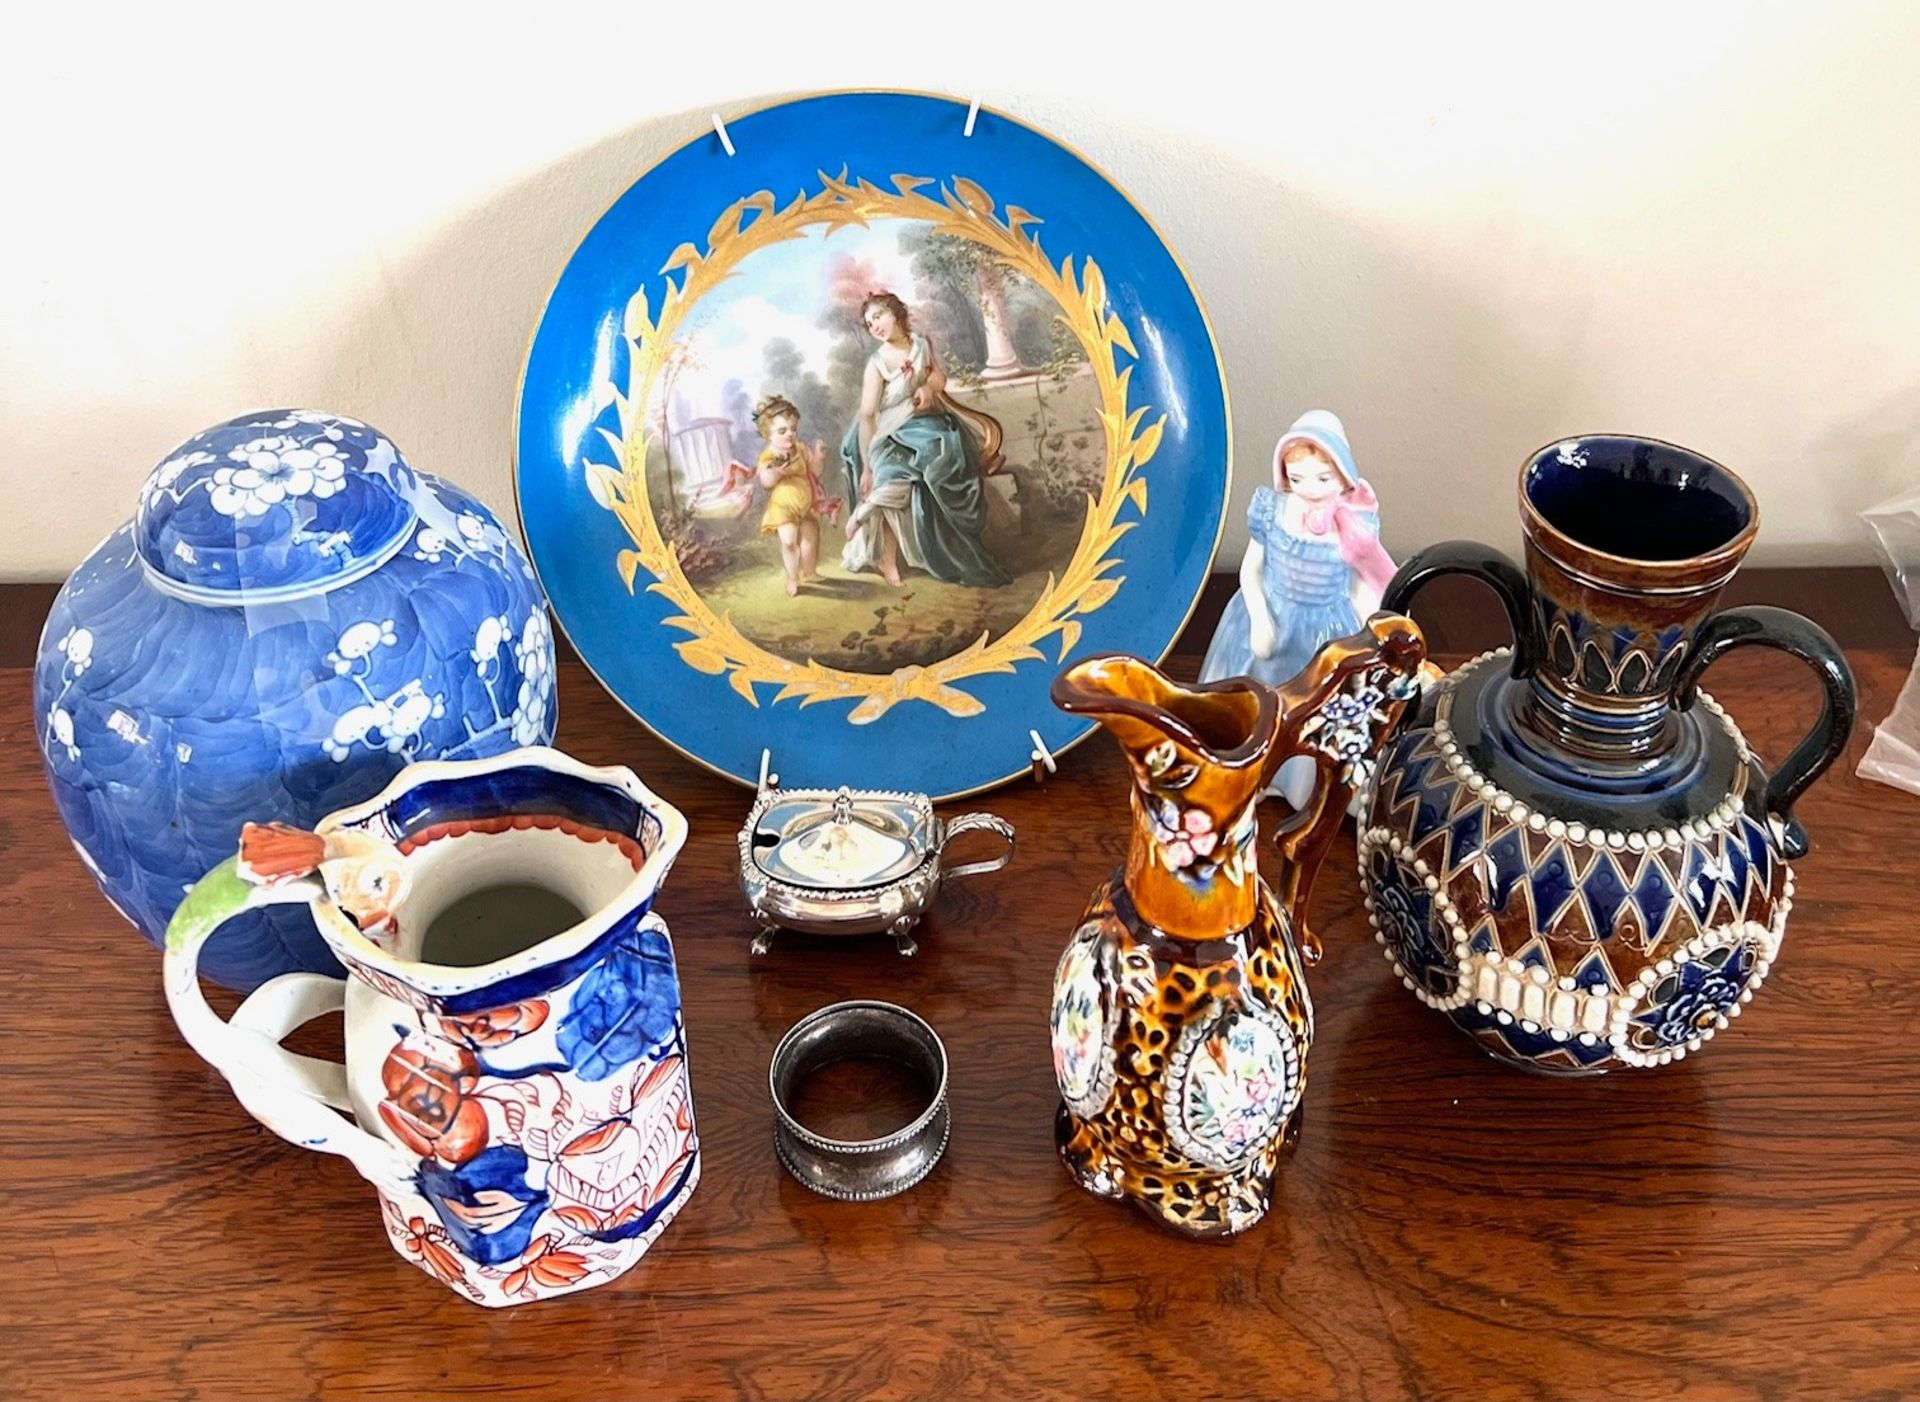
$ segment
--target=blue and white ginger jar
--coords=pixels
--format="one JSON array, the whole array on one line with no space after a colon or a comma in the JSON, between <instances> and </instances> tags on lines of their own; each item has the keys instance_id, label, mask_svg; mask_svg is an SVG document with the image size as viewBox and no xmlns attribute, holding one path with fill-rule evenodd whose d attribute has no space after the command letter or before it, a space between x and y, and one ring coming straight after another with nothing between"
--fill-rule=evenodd
<instances>
[{"instance_id":1,"label":"blue and white ginger jar","mask_svg":"<svg viewBox=\"0 0 1920 1402\"><path fill-rule=\"evenodd\" d=\"M243 822L269 815L309 828L327 813L375 795L411 760L483 758L517 746L551 743L555 728L553 642L544 599L525 556L483 504L452 485L415 471L381 432L351 419L298 409L247 414L199 433L157 466L143 487L134 519L111 534L72 574L56 600L42 637L35 677L35 716L52 793L80 856L112 903L156 945L192 881L232 851ZM254 911L224 928L201 962L211 978L243 990L290 970L337 972L339 966L305 914L277 908Z\"/></svg>"}]
</instances>

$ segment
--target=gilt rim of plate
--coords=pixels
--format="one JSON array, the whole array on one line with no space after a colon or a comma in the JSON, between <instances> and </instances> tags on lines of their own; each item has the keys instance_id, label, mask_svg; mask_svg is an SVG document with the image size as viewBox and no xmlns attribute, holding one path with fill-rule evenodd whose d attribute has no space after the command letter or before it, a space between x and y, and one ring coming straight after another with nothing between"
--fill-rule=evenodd
<instances>
[{"instance_id":1,"label":"gilt rim of plate","mask_svg":"<svg viewBox=\"0 0 1920 1402\"><path fill-rule=\"evenodd\" d=\"M1130 192L1078 147L998 107L930 90L886 86L805 91L743 108L726 117L714 112L714 128L699 131L645 167L600 213L573 244L545 296L526 343L516 387L510 473L516 519L555 624L596 683L656 739L698 767L745 787L757 785L758 762L735 769L701 754L662 730L613 685L576 636L577 629L561 613L527 518L523 451L529 375L555 300L573 270L583 245L643 185L670 163L706 146L710 153L722 151L720 127L732 132L777 112L823 102L869 99L911 99L947 105L966 126L965 137L970 138L976 118L989 118L1071 160L1126 207L1174 269L1173 291L1189 299L1209 356L1196 357L1196 370L1208 367L1219 404L1220 501L1204 562L1177 624L1157 647L1132 649L1158 663L1170 655L1200 605L1224 533L1233 491L1233 430L1231 398L1219 342L1204 301L1184 259ZM937 803L969 797L1005 785L1027 774L1040 757L1023 734L1021 761L1005 772L950 788L889 778L875 781L922 789ZM1042 742L1049 756L1058 758L1084 741L1097 728L1091 721L1068 726L1063 739ZM1042 693L1064 660L1051 657L1033 663ZM1049 705L1027 717L1037 731L1057 713ZM1068 658L1102 650L1083 641L1068 651ZM764 702L757 713L764 720L773 708ZM821 776L819 785L840 782ZM937 177L944 185L953 172Z\"/></svg>"}]
</instances>

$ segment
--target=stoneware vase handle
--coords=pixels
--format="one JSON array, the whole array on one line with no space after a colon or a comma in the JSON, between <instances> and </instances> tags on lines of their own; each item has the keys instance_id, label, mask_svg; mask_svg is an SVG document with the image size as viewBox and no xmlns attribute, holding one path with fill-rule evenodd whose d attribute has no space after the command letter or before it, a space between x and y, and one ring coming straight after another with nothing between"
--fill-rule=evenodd
<instances>
[{"instance_id":1,"label":"stoneware vase handle","mask_svg":"<svg viewBox=\"0 0 1920 1402\"><path fill-rule=\"evenodd\" d=\"M987 873L1006 867L1014 851L1014 830L1009 823L993 814L975 811L957 816L945 825L941 843L941 852L959 834L974 830L990 831L1004 840L1006 850L997 857L968 863L947 869L946 876L952 878Z\"/></svg>"},{"instance_id":2,"label":"stoneware vase handle","mask_svg":"<svg viewBox=\"0 0 1920 1402\"><path fill-rule=\"evenodd\" d=\"M1407 615L1412 598L1435 578L1456 573L1477 579L1489 585L1500 599L1509 619L1514 645L1511 673L1515 678L1530 675L1536 668L1539 644L1532 626L1531 596L1526 575L1508 556L1489 546L1465 539L1435 543L1416 552L1401 566L1387 586L1380 607L1389 612Z\"/></svg>"},{"instance_id":3,"label":"stoneware vase handle","mask_svg":"<svg viewBox=\"0 0 1920 1402\"><path fill-rule=\"evenodd\" d=\"M176 1023L192 1049L226 1078L238 1099L259 1122L291 1143L348 1158L363 1177L389 1190L410 1180L414 1166L391 1144L353 1123L344 1065L288 1052L279 1042L300 1024L344 1006L346 981L315 974L284 974L263 984L240 1005L229 1023L214 1012L201 989L197 965L202 947L221 925L242 912L271 904L306 903L315 891L306 881L257 886L240 877L237 858L230 858L196 883L173 916L167 931L164 964L165 993Z\"/></svg>"},{"instance_id":4,"label":"stoneware vase handle","mask_svg":"<svg viewBox=\"0 0 1920 1402\"><path fill-rule=\"evenodd\" d=\"M1804 828L1791 811L1796 799L1825 772L1845 748L1856 719L1857 701L1855 681L1842 651L1828 632L1796 613L1769 605L1728 608L1710 618L1696 636L1693 651L1677 673L1672 705L1682 711L1694 703L1701 674L1724 653L1739 646L1762 645L1785 651L1807 663L1818 677L1824 692L1822 711L1813 728L1772 774L1765 795L1765 809L1782 825L1782 846L1789 859L1805 856L1809 845Z\"/></svg>"}]
</instances>

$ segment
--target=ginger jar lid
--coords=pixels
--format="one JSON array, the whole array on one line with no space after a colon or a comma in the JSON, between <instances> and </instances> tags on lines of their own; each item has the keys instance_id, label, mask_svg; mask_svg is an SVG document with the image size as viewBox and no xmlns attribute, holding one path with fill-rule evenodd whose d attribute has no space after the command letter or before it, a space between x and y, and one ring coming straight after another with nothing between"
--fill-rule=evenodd
<instances>
[{"instance_id":1,"label":"ginger jar lid","mask_svg":"<svg viewBox=\"0 0 1920 1402\"><path fill-rule=\"evenodd\" d=\"M242 416L205 430L180 446L154 469L143 487L135 518L135 544L150 581L166 592L198 603L261 603L308 594L357 580L385 564L409 538L417 520L412 498L419 479L386 436L356 420L310 410L268 410Z\"/></svg>"}]
</instances>

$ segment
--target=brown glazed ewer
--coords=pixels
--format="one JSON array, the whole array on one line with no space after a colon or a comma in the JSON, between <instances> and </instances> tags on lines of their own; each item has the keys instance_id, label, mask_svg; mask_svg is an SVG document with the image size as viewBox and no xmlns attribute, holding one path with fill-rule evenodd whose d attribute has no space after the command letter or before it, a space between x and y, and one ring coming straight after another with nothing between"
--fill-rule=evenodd
<instances>
[{"instance_id":1,"label":"brown glazed ewer","mask_svg":"<svg viewBox=\"0 0 1920 1402\"><path fill-rule=\"evenodd\" d=\"M1281 1154L1296 1130L1314 1019L1302 971L1320 952L1305 920L1310 885L1354 794L1403 708L1417 695L1425 641L1410 619L1378 613L1361 633L1327 644L1301 674L1277 690L1247 677L1184 687L1137 657L1091 656L1060 673L1051 690L1057 706L1098 720L1121 745L1132 771L1132 833L1126 864L1097 889L1056 968L1051 1020L1053 1057L1063 1102L1056 1123L1060 1151L1075 1179L1097 1196L1127 1200L1173 1231L1196 1237L1227 1237L1261 1220ZM1280 828L1277 891L1263 881L1255 860L1256 802L1280 764L1296 754L1313 759L1318 776L1309 799Z\"/></svg>"}]
</instances>

